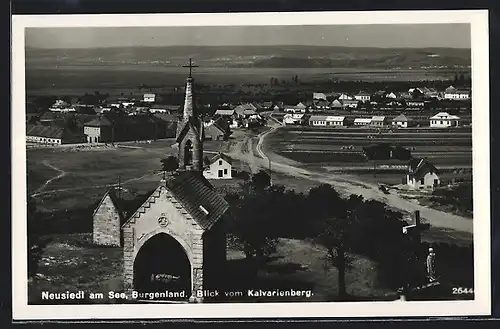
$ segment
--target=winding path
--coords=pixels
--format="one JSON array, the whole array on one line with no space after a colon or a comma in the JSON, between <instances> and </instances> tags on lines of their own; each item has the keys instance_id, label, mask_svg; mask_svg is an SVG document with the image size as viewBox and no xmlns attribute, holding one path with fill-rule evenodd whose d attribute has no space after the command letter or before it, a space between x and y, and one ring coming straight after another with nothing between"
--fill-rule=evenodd
<instances>
[{"instance_id":1,"label":"winding path","mask_svg":"<svg viewBox=\"0 0 500 329\"><path fill-rule=\"evenodd\" d=\"M51 164L46 160L45 159L42 163L46 166L54 170L59 173L57 175L49 179L31 195L34 196L40 195L41 192L52 182L56 180L61 178L66 175L66 172L56 167Z\"/></svg>"},{"instance_id":2,"label":"winding path","mask_svg":"<svg viewBox=\"0 0 500 329\"><path fill-rule=\"evenodd\" d=\"M235 150L230 155L238 158L242 161L251 161L254 165L257 164L262 168L268 168L270 162L273 170L284 174L328 184L334 185L339 192L346 194L357 194L362 196L367 199L372 199L381 201L396 209L406 212L420 211L422 221L430 223L433 227L446 230L452 239L458 239L472 241L473 221L467 218L451 214L423 206L405 199L394 193L387 195L383 193L379 190L377 185L358 180L353 177L339 173L327 173L301 168L297 166L274 161L270 160L270 154L266 155L263 149L265 138L281 127L281 125L273 124L269 130L260 134L256 148L256 152L261 158L253 156L253 159L248 159L254 154L251 152L244 156L240 156L242 153ZM452 231L460 232L459 237L454 237Z\"/></svg>"}]
</instances>

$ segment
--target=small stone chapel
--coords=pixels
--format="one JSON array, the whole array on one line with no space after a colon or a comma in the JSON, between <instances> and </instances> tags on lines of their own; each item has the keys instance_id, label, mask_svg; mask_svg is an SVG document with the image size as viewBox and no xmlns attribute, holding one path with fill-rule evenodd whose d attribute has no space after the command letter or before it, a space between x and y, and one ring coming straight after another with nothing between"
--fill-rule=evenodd
<instances>
[{"instance_id":1,"label":"small stone chapel","mask_svg":"<svg viewBox=\"0 0 500 329\"><path fill-rule=\"evenodd\" d=\"M125 289L145 292L186 291L186 298L191 302L202 302L203 298L197 296L196 291L216 289L221 278L226 260L226 240L223 222L229 215L229 206L222 196L218 194L210 183L203 175L203 145L204 125L198 115L193 98L193 80L190 61L190 73L186 83L183 117L179 121L176 139L178 146L178 159L179 167L176 172L166 174L158 186L141 205L127 216L121 215L112 193L107 193L94 214L94 242L99 244L118 245L123 246L123 273ZM99 210L102 204L105 211ZM163 281L156 278L168 278Z\"/></svg>"}]
</instances>

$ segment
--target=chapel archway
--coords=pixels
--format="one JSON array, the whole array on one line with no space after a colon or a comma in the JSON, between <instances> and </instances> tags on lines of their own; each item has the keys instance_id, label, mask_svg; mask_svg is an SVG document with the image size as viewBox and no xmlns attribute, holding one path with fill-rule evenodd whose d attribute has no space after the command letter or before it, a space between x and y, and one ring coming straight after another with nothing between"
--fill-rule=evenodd
<instances>
[{"instance_id":1,"label":"chapel archway","mask_svg":"<svg viewBox=\"0 0 500 329\"><path fill-rule=\"evenodd\" d=\"M158 233L150 238L142 245L135 258L133 271L134 275L133 286L135 291L142 292L180 292L185 291L186 300L191 296L192 286L192 271L190 261L183 247L171 236L165 233ZM179 299L177 298L164 298L167 299Z\"/></svg>"}]
</instances>

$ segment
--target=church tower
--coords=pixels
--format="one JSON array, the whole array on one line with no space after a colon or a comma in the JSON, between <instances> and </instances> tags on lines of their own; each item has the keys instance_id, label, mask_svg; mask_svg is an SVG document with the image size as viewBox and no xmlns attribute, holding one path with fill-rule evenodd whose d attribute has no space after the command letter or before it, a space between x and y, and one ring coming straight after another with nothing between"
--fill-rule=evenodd
<instances>
[{"instance_id":1,"label":"church tower","mask_svg":"<svg viewBox=\"0 0 500 329\"><path fill-rule=\"evenodd\" d=\"M183 67L189 67L189 75L186 82L184 107L183 110L183 115L178 124L177 131L176 141L178 144L178 153L179 171L203 171L203 140L204 130L203 121L199 118L193 98L193 84L194 80L192 76L192 68L197 66L192 65L191 58L189 64Z\"/></svg>"}]
</instances>

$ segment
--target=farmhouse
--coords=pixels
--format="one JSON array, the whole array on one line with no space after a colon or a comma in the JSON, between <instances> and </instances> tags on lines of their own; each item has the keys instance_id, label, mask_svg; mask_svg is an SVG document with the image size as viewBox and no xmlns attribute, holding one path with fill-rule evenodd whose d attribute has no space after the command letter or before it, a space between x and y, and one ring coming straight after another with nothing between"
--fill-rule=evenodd
<instances>
[{"instance_id":1,"label":"farmhouse","mask_svg":"<svg viewBox=\"0 0 500 329\"><path fill-rule=\"evenodd\" d=\"M372 126L381 127L386 125L386 117L384 116L373 116L370 123Z\"/></svg>"},{"instance_id":2,"label":"farmhouse","mask_svg":"<svg viewBox=\"0 0 500 329\"><path fill-rule=\"evenodd\" d=\"M297 125L302 124L305 116L305 114L301 113L288 113L284 115L283 122L286 125Z\"/></svg>"},{"instance_id":3,"label":"farmhouse","mask_svg":"<svg viewBox=\"0 0 500 329\"><path fill-rule=\"evenodd\" d=\"M409 119L403 114L401 114L397 116L392 120L392 125L398 127L403 128L407 128L409 125Z\"/></svg>"},{"instance_id":4,"label":"farmhouse","mask_svg":"<svg viewBox=\"0 0 500 329\"><path fill-rule=\"evenodd\" d=\"M219 141L226 140L228 136L228 135L227 131L220 127L217 123L213 122L206 127L204 136L206 141L207 140L214 140Z\"/></svg>"},{"instance_id":5,"label":"farmhouse","mask_svg":"<svg viewBox=\"0 0 500 329\"><path fill-rule=\"evenodd\" d=\"M39 125L27 125L26 130L26 142L53 145L70 144L83 142L83 136L77 133L72 132L65 128L49 126Z\"/></svg>"},{"instance_id":6,"label":"farmhouse","mask_svg":"<svg viewBox=\"0 0 500 329\"><path fill-rule=\"evenodd\" d=\"M343 103L344 108L357 108L359 103L359 101L357 100L344 100Z\"/></svg>"},{"instance_id":7,"label":"farmhouse","mask_svg":"<svg viewBox=\"0 0 500 329\"><path fill-rule=\"evenodd\" d=\"M220 108L215 111L214 116L227 117L234 117L236 112L235 111L234 109L226 108Z\"/></svg>"},{"instance_id":8,"label":"farmhouse","mask_svg":"<svg viewBox=\"0 0 500 329\"><path fill-rule=\"evenodd\" d=\"M156 95L153 93L147 93L143 95L143 102L149 103L154 102L155 102L156 98Z\"/></svg>"},{"instance_id":9,"label":"farmhouse","mask_svg":"<svg viewBox=\"0 0 500 329\"><path fill-rule=\"evenodd\" d=\"M112 141L113 137L113 133L112 122L104 116L100 116L84 124L84 133L87 143L94 143L107 142Z\"/></svg>"},{"instance_id":10,"label":"farmhouse","mask_svg":"<svg viewBox=\"0 0 500 329\"><path fill-rule=\"evenodd\" d=\"M351 96L346 94L342 94L337 98L342 101L347 100L351 100L355 99Z\"/></svg>"},{"instance_id":11,"label":"farmhouse","mask_svg":"<svg viewBox=\"0 0 500 329\"><path fill-rule=\"evenodd\" d=\"M354 96L355 99L360 101L367 102L365 101L370 101L371 97L371 94L364 92L360 92Z\"/></svg>"},{"instance_id":12,"label":"farmhouse","mask_svg":"<svg viewBox=\"0 0 500 329\"><path fill-rule=\"evenodd\" d=\"M447 112L441 112L431 117L430 118L430 127L440 128L453 127L458 127L460 118L457 116L448 114Z\"/></svg>"},{"instance_id":13,"label":"farmhouse","mask_svg":"<svg viewBox=\"0 0 500 329\"><path fill-rule=\"evenodd\" d=\"M335 109L340 109L344 106L343 105L338 99L336 99L332 101L330 105L330 108Z\"/></svg>"},{"instance_id":14,"label":"farmhouse","mask_svg":"<svg viewBox=\"0 0 500 329\"><path fill-rule=\"evenodd\" d=\"M354 123L355 126L366 126L371 124L372 119L370 118L355 118Z\"/></svg>"},{"instance_id":15,"label":"farmhouse","mask_svg":"<svg viewBox=\"0 0 500 329\"><path fill-rule=\"evenodd\" d=\"M392 99L396 99L397 97L397 95L393 92L389 92L391 93L388 93L384 96L387 98Z\"/></svg>"},{"instance_id":16,"label":"farmhouse","mask_svg":"<svg viewBox=\"0 0 500 329\"><path fill-rule=\"evenodd\" d=\"M321 115L312 115L309 119L309 125L314 126L325 126L327 125L326 118L327 120L327 116Z\"/></svg>"},{"instance_id":17,"label":"farmhouse","mask_svg":"<svg viewBox=\"0 0 500 329\"><path fill-rule=\"evenodd\" d=\"M328 116L326 119L327 125L330 126L344 126L345 122L345 116Z\"/></svg>"},{"instance_id":18,"label":"farmhouse","mask_svg":"<svg viewBox=\"0 0 500 329\"><path fill-rule=\"evenodd\" d=\"M456 89L452 91L446 91L444 94L444 99L453 100L468 100L470 97L470 91L468 90L464 90Z\"/></svg>"},{"instance_id":19,"label":"farmhouse","mask_svg":"<svg viewBox=\"0 0 500 329\"><path fill-rule=\"evenodd\" d=\"M222 153L219 153L211 159L208 165L204 170L202 175L207 179L232 179L232 159Z\"/></svg>"},{"instance_id":20,"label":"farmhouse","mask_svg":"<svg viewBox=\"0 0 500 329\"><path fill-rule=\"evenodd\" d=\"M328 109L329 107L329 103L328 101L324 99L319 99L321 100L317 100L314 104L314 107L318 109Z\"/></svg>"},{"instance_id":21,"label":"farmhouse","mask_svg":"<svg viewBox=\"0 0 500 329\"><path fill-rule=\"evenodd\" d=\"M425 159L414 159L410 160L408 167L408 172L406 176L407 185L413 189L418 190L424 190L431 191L435 189L440 184L440 180L438 175L438 171L435 166L430 163Z\"/></svg>"}]
</instances>

